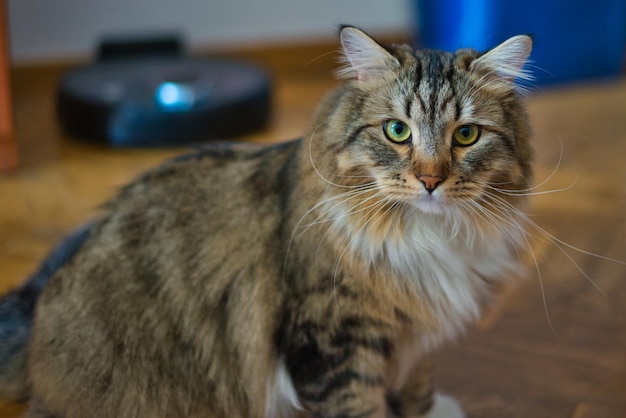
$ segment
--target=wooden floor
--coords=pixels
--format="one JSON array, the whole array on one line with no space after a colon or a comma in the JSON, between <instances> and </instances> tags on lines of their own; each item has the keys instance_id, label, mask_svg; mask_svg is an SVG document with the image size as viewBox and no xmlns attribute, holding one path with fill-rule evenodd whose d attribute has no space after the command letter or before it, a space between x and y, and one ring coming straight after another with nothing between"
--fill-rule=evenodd
<instances>
[{"instance_id":1,"label":"wooden floor","mask_svg":"<svg viewBox=\"0 0 626 418\"><path fill-rule=\"evenodd\" d=\"M530 228L536 237L531 243L538 261L529 263L527 278L508 291L497 308L467 335L438 354L437 383L442 390L459 398L470 417L483 418L626 418L626 267L585 252L626 260L626 80L621 80L537 91L528 97L529 111L534 125L537 154L537 183L545 183L536 191L565 190L536 195L528 212L538 228ZM57 239L84 220L122 184L149 167L182 151L178 149L137 150L115 150L73 140L60 133L54 116L54 87L62 66L42 69L22 68L13 71L17 132L23 166L15 173L0 175L0 293L15 285L32 270ZM272 142L294 138L302 134L312 110L323 94L336 84L329 73L335 64L334 44L281 50L248 51L244 56L260 61L275 74L275 110L270 129L245 140ZM18 416L23 407L0 403L0 417ZM549 239L537 229L541 227L557 238Z\"/></svg>"}]
</instances>

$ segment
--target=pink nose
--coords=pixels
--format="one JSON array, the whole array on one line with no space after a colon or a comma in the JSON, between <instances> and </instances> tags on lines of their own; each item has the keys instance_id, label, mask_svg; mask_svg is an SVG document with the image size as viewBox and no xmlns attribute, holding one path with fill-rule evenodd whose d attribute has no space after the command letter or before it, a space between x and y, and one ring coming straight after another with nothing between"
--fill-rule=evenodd
<instances>
[{"instance_id":1,"label":"pink nose","mask_svg":"<svg viewBox=\"0 0 626 418\"><path fill-rule=\"evenodd\" d=\"M418 176L418 180L423 184L425 188L428 192L430 194L435 190L437 186L445 180L445 178L441 176L420 175L422 176Z\"/></svg>"}]
</instances>

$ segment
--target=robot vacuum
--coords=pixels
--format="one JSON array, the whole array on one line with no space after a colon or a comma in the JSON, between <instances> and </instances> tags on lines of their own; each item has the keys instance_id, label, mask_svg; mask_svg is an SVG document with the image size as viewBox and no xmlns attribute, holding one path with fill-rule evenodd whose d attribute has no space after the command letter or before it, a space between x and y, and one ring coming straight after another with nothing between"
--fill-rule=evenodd
<instances>
[{"instance_id":1,"label":"robot vacuum","mask_svg":"<svg viewBox=\"0 0 626 418\"><path fill-rule=\"evenodd\" d=\"M162 146L183 144L244 135L265 128L269 120L271 93L271 80L266 72L251 65L224 60L193 58L171 55L153 55L131 58L102 60L91 65L76 69L64 75L60 81L57 94L57 113L63 130L71 136L99 141L122 147Z\"/></svg>"}]
</instances>

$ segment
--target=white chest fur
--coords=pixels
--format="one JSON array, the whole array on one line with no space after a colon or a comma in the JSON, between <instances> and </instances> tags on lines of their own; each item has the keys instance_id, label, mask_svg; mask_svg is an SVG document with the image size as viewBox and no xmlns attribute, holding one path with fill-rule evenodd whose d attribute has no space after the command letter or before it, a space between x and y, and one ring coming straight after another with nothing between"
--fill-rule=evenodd
<instances>
[{"instance_id":1,"label":"white chest fur","mask_svg":"<svg viewBox=\"0 0 626 418\"><path fill-rule=\"evenodd\" d=\"M514 249L519 244L522 232L520 227L510 231L483 226L460 211L441 214L425 213L417 209L402 212L397 224L402 228L388 227L382 237L378 225L364 226L355 231L346 220L348 216L335 216L335 227L350 235L347 247L362 260L373 266L383 263L393 271L396 280L408 280L429 305L438 321L438 332L423 334L422 349L428 350L447 338L453 338L461 332L466 324L479 319L483 306L491 297L491 283L504 280L512 276L512 270L519 266L519 260Z\"/></svg>"}]
</instances>

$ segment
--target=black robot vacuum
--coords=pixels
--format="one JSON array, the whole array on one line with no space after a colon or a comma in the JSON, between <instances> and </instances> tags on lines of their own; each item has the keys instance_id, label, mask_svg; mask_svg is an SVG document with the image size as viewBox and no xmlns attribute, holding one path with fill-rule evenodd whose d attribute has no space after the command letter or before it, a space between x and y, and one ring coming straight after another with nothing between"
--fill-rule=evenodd
<instances>
[{"instance_id":1,"label":"black robot vacuum","mask_svg":"<svg viewBox=\"0 0 626 418\"><path fill-rule=\"evenodd\" d=\"M271 95L271 80L266 72L252 65L219 59L183 57L176 46L165 52L161 47L165 43L143 42L134 45L109 43L101 44L99 58L96 63L70 71L60 79L57 94L57 112L61 126L70 136L104 142L117 146L160 146L199 142L220 138L229 138L250 133L265 128L269 119Z\"/></svg>"}]
</instances>

